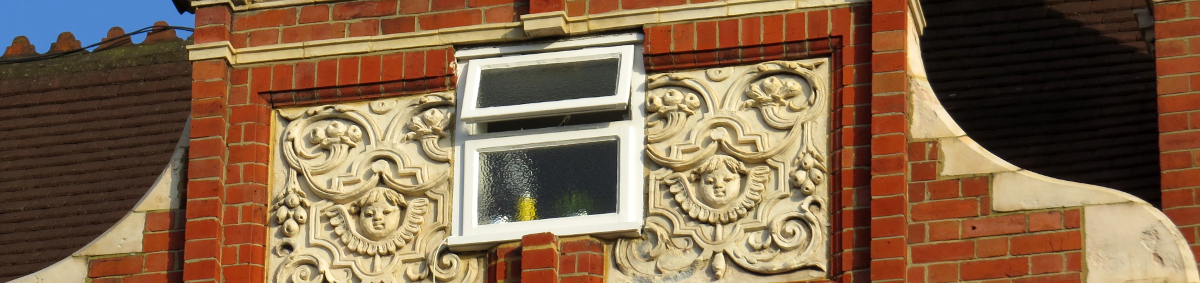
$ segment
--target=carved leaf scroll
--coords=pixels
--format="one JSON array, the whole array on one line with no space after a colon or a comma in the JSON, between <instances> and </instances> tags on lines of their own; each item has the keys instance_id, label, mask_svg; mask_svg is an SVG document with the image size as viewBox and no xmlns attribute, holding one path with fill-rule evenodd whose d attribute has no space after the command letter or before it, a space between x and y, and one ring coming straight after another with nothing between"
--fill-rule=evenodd
<instances>
[{"instance_id":1,"label":"carved leaf scroll","mask_svg":"<svg viewBox=\"0 0 1200 283\"><path fill-rule=\"evenodd\" d=\"M270 282L345 282L349 283L440 282L475 282L481 280L481 256L462 258L446 250L442 242L449 235L451 203L448 127L452 119L454 102L452 94L438 93L415 97L392 98L366 102L278 110L279 131L273 178L277 186L271 205L273 221L270 227L272 256L268 261Z\"/></svg>"},{"instance_id":2,"label":"carved leaf scroll","mask_svg":"<svg viewBox=\"0 0 1200 283\"><path fill-rule=\"evenodd\" d=\"M648 165L648 214L641 239L619 239L613 254L614 275L608 282L636 282L783 281L822 278L827 272L829 239L827 214L828 185L825 181L828 140L829 93L825 90L828 68L822 60L767 62L755 65L653 75L649 77L647 97L647 156L653 163Z\"/></svg>"}]
</instances>

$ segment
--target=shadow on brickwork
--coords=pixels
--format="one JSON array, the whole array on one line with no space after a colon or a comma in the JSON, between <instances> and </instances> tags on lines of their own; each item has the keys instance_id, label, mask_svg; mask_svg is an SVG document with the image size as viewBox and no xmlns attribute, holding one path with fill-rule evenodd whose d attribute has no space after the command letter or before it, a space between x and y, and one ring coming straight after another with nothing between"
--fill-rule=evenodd
<instances>
[{"instance_id":1,"label":"shadow on brickwork","mask_svg":"<svg viewBox=\"0 0 1200 283\"><path fill-rule=\"evenodd\" d=\"M977 142L995 154L1017 166L1052 177L1113 188L1130 193L1160 207L1155 68L1152 46L1148 42L1152 28L1139 26L1139 12L1143 23L1153 22L1146 0L1104 0L1090 1L1068 0L922 0L928 25L922 37L922 51L931 84L939 99L957 123Z\"/></svg>"}]
</instances>

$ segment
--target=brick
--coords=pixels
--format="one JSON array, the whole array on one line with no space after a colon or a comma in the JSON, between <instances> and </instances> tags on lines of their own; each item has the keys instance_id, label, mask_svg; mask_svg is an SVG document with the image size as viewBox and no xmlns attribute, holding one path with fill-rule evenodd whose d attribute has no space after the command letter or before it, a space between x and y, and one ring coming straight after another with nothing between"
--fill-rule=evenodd
<instances>
[{"instance_id":1,"label":"brick","mask_svg":"<svg viewBox=\"0 0 1200 283\"><path fill-rule=\"evenodd\" d=\"M929 161L923 162L911 163L911 177L913 181L918 181L935 180L937 177L937 161Z\"/></svg>"},{"instance_id":2,"label":"brick","mask_svg":"<svg viewBox=\"0 0 1200 283\"><path fill-rule=\"evenodd\" d=\"M519 20L518 15L514 13L514 6L499 6L486 9L484 13L484 23L496 23L513 22Z\"/></svg>"},{"instance_id":3,"label":"brick","mask_svg":"<svg viewBox=\"0 0 1200 283\"><path fill-rule=\"evenodd\" d=\"M872 93L877 94L906 91L907 85L907 76L902 72L892 72L894 73L874 74L872 77Z\"/></svg>"},{"instance_id":4,"label":"brick","mask_svg":"<svg viewBox=\"0 0 1200 283\"><path fill-rule=\"evenodd\" d=\"M1028 266L1029 262L1028 258L1022 257L1017 258L970 261L961 264L960 275L962 280L974 280L989 279L1020 276L1028 274L1029 267Z\"/></svg>"},{"instance_id":5,"label":"brick","mask_svg":"<svg viewBox=\"0 0 1200 283\"><path fill-rule=\"evenodd\" d=\"M806 13L800 12L796 13L785 14L784 25L785 23L784 32L784 40L790 42L804 40L808 38L806 32L807 32L806 25Z\"/></svg>"},{"instance_id":6,"label":"brick","mask_svg":"<svg viewBox=\"0 0 1200 283\"><path fill-rule=\"evenodd\" d=\"M1184 190L1171 190L1162 192L1162 206L1165 208L1174 208L1195 205L1195 197L1193 194L1194 190L1190 189L1186 189Z\"/></svg>"},{"instance_id":7,"label":"brick","mask_svg":"<svg viewBox=\"0 0 1200 283\"><path fill-rule=\"evenodd\" d=\"M1189 36L1200 35L1200 29L1195 28L1200 25L1200 19L1190 19L1186 20L1165 22L1155 22L1155 38L1175 38Z\"/></svg>"},{"instance_id":8,"label":"brick","mask_svg":"<svg viewBox=\"0 0 1200 283\"><path fill-rule=\"evenodd\" d=\"M941 181L929 182L927 186L929 193L929 199L934 200L957 198L960 196L959 191L959 180L943 180Z\"/></svg>"},{"instance_id":9,"label":"brick","mask_svg":"<svg viewBox=\"0 0 1200 283\"><path fill-rule=\"evenodd\" d=\"M1174 132L1188 130L1191 126L1189 120L1189 113L1176 113L1172 114L1164 114L1158 116L1158 132L1163 133Z\"/></svg>"},{"instance_id":10,"label":"brick","mask_svg":"<svg viewBox=\"0 0 1200 283\"><path fill-rule=\"evenodd\" d=\"M403 77L406 79L420 78L425 76L425 52L406 52L404 55L404 73Z\"/></svg>"},{"instance_id":11,"label":"brick","mask_svg":"<svg viewBox=\"0 0 1200 283\"><path fill-rule=\"evenodd\" d=\"M871 216L876 217L895 215L904 215L904 210L907 205L906 199L902 196L896 196L871 199Z\"/></svg>"},{"instance_id":12,"label":"brick","mask_svg":"<svg viewBox=\"0 0 1200 283\"><path fill-rule=\"evenodd\" d=\"M874 1L871 6L871 13L878 13L901 12L905 12L907 7L907 1L891 0Z\"/></svg>"},{"instance_id":13,"label":"brick","mask_svg":"<svg viewBox=\"0 0 1200 283\"><path fill-rule=\"evenodd\" d=\"M1161 58L1157 60L1156 71L1159 77L1178 74L1200 72L1200 56L1191 56L1193 57L1169 58L1163 59ZM1197 20L1197 23L1193 24L1192 27L1200 26L1200 20ZM1156 37L1158 30L1157 28L1162 26L1156 26ZM1200 33L1200 29L1192 29ZM1165 112L1160 110L1160 113Z\"/></svg>"},{"instance_id":14,"label":"brick","mask_svg":"<svg viewBox=\"0 0 1200 283\"><path fill-rule=\"evenodd\" d=\"M1055 211L1048 211L1046 212L1037 212L1029 214L1029 231L1032 232L1063 229L1061 212Z\"/></svg>"},{"instance_id":15,"label":"brick","mask_svg":"<svg viewBox=\"0 0 1200 283\"><path fill-rule=\"evenodd\" d=\"M401 17L381 20L381 30L383 34L391 34L412 32L416 30L416 17L412 16L407 17Z\"/></svg>"},{"instance_id":16,"label":"brick","mask_svg":"<svg viewBox=\"0 0 1200 283\"><path fill-rule=\"evenodd\" d=\"M455 27L477 25L482 23L482 12L479 10L461 10L452 12L422 15L418 19L420 30L432 30Z\"/></svg>"},{"instance_id":17,"label":"brick","mask_svg":"<svg viewBox=\"0 0 1200 283\"><path fill-rule=\"evenodd\" d=\"M998 238L989 238L976 240L976 257L981 258L1003 256L1008 255L1009 245L1009 239L1005 237Z\"/></svg>"},{"instance_id":18,"label":"brick","mask_svg":"<svg viewBox=\"0 0 1200 283\"><path fill-rule=\"evenodd\" d=\"M183 237L184 235L182 231L178 231L174 232L146 233L143 237L143 252L153 252L173 250L182 250L184 241Z\"/></svg>"},{"instance_id":19,"label":"brick","mask_svg":"<svg viewBox=\"0 0 1200 283\"><path fill-rule=\"evenodd\" d=\"M176 270L176 266L180 261L178 256L179 252L158 252L156 253L150 253L145 255L144 270L146 272L156 272Z\"/></svg>"},{"instance_id":20,"label":"brick","mask_svg":"<svg viewBox=\"0 0 1200 283\"><path fill-rule=\"evenodd\" d=\"M893 260L876 260L871 262L871 267L870 269L871 275L870 279L874 281L877 280L902 279L905 274L905 263L903 259L895 259Z\"/></svg>"},{"instance_id":21,"label":"brick","mask_svg":"<svg viewBox=\"0 0 1200 283\"><path fill-rule=\"evenodd\" d=\"M723 20L717 22L718 30L718 48L733 48L739 46L740 38L740 26L738 20Z\"/></svg>"},{"instance_id":22,"label":"brick","mask_svg":"<svg viewBox=\"0 0 1200 283\"><path fill-rule=\"evenodd\" d=\"M871 160L871 169L873 174L880 175L902 173L905 168L904 155L894 155L892 156L876 157Z\"/></svg>"},{"instance_id":23,"label":"brick","mask_svg":"<svg viewBox=\"0 0 1200 283\"><path fill-rule=\"evenodd\" d=\"M305 6L301 8L298 21L301 24L329 21L330 17L330 9L329 5L312 5L310 6Z\"/></svg>"},{"instance_id":24,"label":"brick","mask_svg":"<svg viewBox=\"0 0 1200 283\"><path fill-rule=\"evenodd\" d=\"M875 52L881 52L898 50L902 50L907 44L904 31L891 31L889 32L885 32L873 33L871 42L872 46L871 50Z\"/></svg>"},{"instance_id":25,"label":"brick","mask_svg":"<svg viewBox=\"0 0 1200 283\"><path fill-rule=\"evenodd\" d=\"M908 186L908 190L909 202L913 203L922 202L926 200L926 188L925 183L913 183ZM902 177L902 175L896 175Z\"/></svg>"},{"instance_id":26,"label":"brick","mask_svg":"<svg viewBox=\"0 0 1200 283\"><path fill-rule=\"evenodd\" d=\"M907 58L905 52L891 52L887 53L875 53L872 57L872 71L878 73L896 71L902 71L906 69Z\"/></svg>"},{"instance_id":27,"label":"brick","mask_svg":"<svg viewBox=\"0 0 1200 283\"><path fill-rule=\"evenodd\" d=\"M1063 256L1058 254L1048 254L1046 255L1039 255L1031 257L1031 274L1044 274L1061 272L1063 269Z\"/></svg>"},{"instance_id":28,"label":"brick","mask_svg":"<svg viewBox=\"0 0 1200 283\"><path fill-rule=\"evenodd\" d=\"M965 220L962 224L962 232L964 238L971 238L1010 234L1020 233L1025 232L1026 226L1026 219L1025 215L1009 215L1007 216L999 216Z\"/></svg>"},{"instance_id":29,"label":"brick","mask_svg":"<svg viewBox=\"0 0 1200 283\"><path fill-rule=\"evenodd\" d=\"M988 195L990 186L988 177L971 177L969 178L965 178L961 180L962 191L963 197L971 197Z\"/></svg>"},{"instance_id":30,"label":"brick","mask_svg":"<svg viewBox=\"0 0 1200 283\"><path fill-rule=\"evenodd\" d=\"M1200 168L1194 169L1179 170L1163 172L1161 176L1162 188L1165 189L1170 189L1200 186ZM1200 139L1200 135L1196 138Z\"/></svg>"},{"instance_id":31,"label":"brick","mask_svg":"<svg viewBox=\"0 0 1200 283\"><path fill-rule=\"evenodd\" d=\"M975 253L975 249L974 242L968 241L959 242L939 243L919 245L913 245L911 249L913 263L921 263L940 262L962 260L973 258Z\"/></svg>"},{"instance_id":32,"label":"brick","mask_svg":"<svg viewBox=\"0 0 1200 283\"><path fill-rule=\"evenodd\" d=\"M1160 4L1154 5L1154 16L1156 20L1160 21L1176 19L1186 17L1186 11L1185 6L1182 2L1177 4ZM1165 37L1159 37L1162 38L1167 38Z\"/></svg>"},{"instance_id":33,"label":"brick","mask_svg":"<svg viewBox=\"0 0 1200 283\"><path fill-rule=\"evenodd\" d=\"M955 282L959 281L958 270L959 272L959 263L946 263L944 264L935 264L927 267L928 278L927 282L932 283Z\"/></svg>"},{"instance_id":34,"label":"brick","mask_svg":"<svg viewBox=\"0 0 1200 283\"><path fill-rule=\"evenodd\" d=\"M930 241L952 240L960 238L960 225L959 221L940 221L936 222L931 222L927 224L929 228L929 235Z\"/></svg>"},{"instance_id":35,"label":"brick","mask_svg":"<svg viewBox=\"0 0 1200 283\"><path fill-rule=\"evenodd\" d=\"M926 242L926 236L925 229L926 225L921 223L908 225L907 234L907 243L921 243Z\"/></svg>"},{"instance_id":36,"label":"brick","mask_svg":"<svg viewBox=\"0 0 1200 283\"><path fill-rule=\"evenodd\" d=\"M141 274L125 277L123 283L156 283L169 282L170 278L168 273L151 273L147 274Z\"/></svg>"},{"instance_id":37,"label":"brick","mask_svg":"<svg viewBox=\"0 0 1200 283\"><path fill-rule=\"evenodd\" d=\"M1155 42L1155 56L1159 58L1186 55L1188 54L1188 41L1181 39L1162 39Z\"/></svg>"},{"instance_id":38,"label":"brick","mask_svg":"<svg viewBox=\"0 0 1200 283\"><path fill-rule=\"evenodd\" d=\"M103 258L90 260L88 270L88 277L100 277L135 274L142 272L144 257L140 255L125 256L108 258Z\"/></svg>"},{"instance_id":39,"label":"brick","mask_svg":"<svg viewBox=\"0 0 1200 283\"><path fill-rule=\"evenodd\" d=\"M232 24L233 31L242 31L254 29L295 25L297 22L297 12L295 8L285 8L279 9L262 10L255 12L235 14Z\"/></svg>"},{"instance_id":40,"label":"brick","mask_svg":"<svg viewBox=\"0 0 1200 283\"><path fill-rule=\"evenodd\" d=\"M903 236L907 227L904 217L900 216L895 217L879 218L871 218L870 230L872 238L878 238L894 236Z\"/></svg>"},{"instance_id":41,"label":"brick","mask_svg":"<svg viewBox=\"0 0 1200 283\"><path fill-rule=\"evenodd\" d=\"M1200 207L1177 207L1175 208L1167 208L1163 211L1177 226L1186 226L1200 224Z\"/></svg>"},{"instance_id":42,"label":"brick","mask_svg":"<svg viewBox=\"0 0 1200 283\"><path fill-rule=\"evenodd\" d=\"M1156 92L1160 95L1173 94L1187 92L1191 89L1188 76L1172 76L1170 77L1159 77L1157 81L1158 86Z\"/></svg>"},{"instance_id":43,"label":"brick","mask_svg":"<svg viewBox=\"0 0 1200 283\"><path fill-rule=\"evenodd\" d=\"M1069 271L1079 272L1082 271L1082 265L1083 261L1081 252L1071 252L1065 254L1066 264L1066 270Z\"/></svg>"},{"instance_id":44,"label":"brick","mask_svg":"<svg viewBox=\"0 0 1200 283\"><path fill-rule=\"evenodd\" d=\"M897 31L901 31L905 30L908 22L906 12L890 12L888 13L876 14L872 15L872 32Z\"/></svg>"},{"instance_id":45,"label":"brick","mask_svg":"<svg viewBox=\"0 0 1200 283\"><path fill-rule=\"evenodd\" d=\"M532 14L543 13L557 11L564 11L566 5L564 0L529 0L530 12Z\"/></svg>"},{"instance_id":46,"label":"brick","mask_svg":"<svg viewBox=\"0 0 1200 283\"><path fill-rule=\"evenodd\" d=\"M681 51L691 51L695 50L695 25L690 23L684 24L676 24L671 26L672 32L671 36L672 42L672 51L678 52Z\"/></svg>"},{"instance_id":47,"label":"brick","mask_svg":"<svg viewBox=\"0 0 1200 283\"><path fill-rule=\"evenodd\" d=\"M199 27L207 25L226 25L230 23L231 18L231 14L228 6L213 5L211 6L200 7L195 10L195 26Z\"/></svg>"},{"instance_id":48,"label":"brick","mask_svg":"<svg viewBox=\"0 0 1200 283\"><path fill-rule=\"evenodd\" d=\"M380 1L361 1L346 3L335 4L332 8L332 20L343 20L364 18L373 17L377 17L396 14L397 8L397 1L389 0L384 0Z\"/></svg>"},{"instance_id":49,"label":"brick","mask_svg":"<svg viewBox=\"0 0 1200 283\"><path fill-rule=\"evenodd\" d=\"M375 36L380 34L380 27L379 20L371 19L357 22L350 23L347 27L349 31L349 36L352 37Z\"/></svg>"},{"instance_id":50,"label":"brick","mask_svg":"<svg viewBox=\"0 0 1200 283\"><path fill-rule=\"evenodd\" d=\"M756 45L762 44L761 17L749 17L741 19L741 43L743 46Z\"/></svg>"},{"instance_id":51,"label":"brick","mask_svg":"<svg viewBox=\"0 0 1200 283\"><path fill-rule=\"evenodd\" d=\"M597 240L591 239L580 239L582 240L567 241L561 243L561 250L560 252L564 253L587 252L603 253L603 244Z\"/></svg>"},{"instance_id":52,"label":"brick","mask_svg":"<svg viewBox=\"0 0 1200 283\"><path fill-rule=\"evenodd\" d=\"M594 15L598 14L605 13L619 9L619 1L611 0L604 0L600 1L592 0L588 2L588 14Z\"/></svg>"},{"instance_id":53,"label":"brick","mask_svg":"<svg viewBox=\"0 0 1200 283\"><path fill-rule=\"evenodd\" d=\"M807 38L824 38L829 36L828 25L829 14L827 10L820 10L816 11L811 11L806 13L807 23L806 21L807 31Z\"/></svg>"},{"instance_id":54,"label":"brick","mask_svg":"<svg viewBox=\"0 0 1200 283\"><path fill-rule=\"evenodd\" d=\"M1081 235L1079 231L1069 231L1063 232L1016 236L1011 239L1010 253L1014 255L1023 255L1041 253L1075 250L1081 249Z\"/></svg>"},{"instance_id":55,"label":"brick","mask_svg":"<svg viewBox=\"0 0 1200 283\"><path fill-rule=\"evenodd\" d=\"M892 135L876 136L872 138L871 150L873 155L883 155L894 154L903 152L906 144L906 138L904 135L894 134ZM888 123L886 120L897 117L886 118L882 117L877 117L874 121L884 124ZM895 116L899 116L898 119L903 119L902 115L892 115ZM881 128L873 126L872 129Z\"/></svg>"},{"instance_id":56,"label":"brick","mask_svg":"<svg viewBox=\"0 0 1200 283\"><path fill-rule=\"evenodd\" d=\"M214 259L212 260L206 260L186 263L183 274L183 280L192 281L210 279L219 279L220 273L220 264Z\"/></svg>"},{"instance_id":57,"label":"brick","mask_svg":"<svg viewBox=\"0 0 1200 283\"><path fill-rule=\"evenodd\" d=\"M522 282L538 282L557 283L559 278L558 277L558 273L553 269L542 269L540 270L522 270L521 274L521 278Z\"/></svg>"},{"instance_id":58,"label":"brick","mask_svg":"<svg viewBox=\"0 0 1200 283\"><path fill-rule=\"evenodd\" d=\"M200 239L215 239L220 237L220 223L215 219L207 219L189 220L186 225L185 234L185 238L189 241ZM189 207L188 210L193 209Z\"/></svg>"},{"instance_id":59,"label":"brick","mask_svg":"<svg viewBox=\"0 0 1200 283\"><path fill-rule=\"evenodd\" d=\"M904 193L905 184L904 175L893 175L891 176L883 176L872 178L870 182L871 190L871 194L874 196L882 196L895 195Z\"/></svg>"},{"instance_id":60,"label":"brick","mask_svg":"<svg viewBox=\"0 0 1200 283\"><path fill-rule=\"evenodd\" d=\"M871 119L871 128L872 134L879 135L893 133L905 133L908 125L906 117L901 113L892 113L892 114L873 116ZM906 140L902 140L897 146L901 147L901 150L891 151L891 153L902 153L905 146L906 148Z\"/></svg>"},{"instance_id":61,"label":"brick","mask_svg":"<svg viewBox=\"0 0 1200 283\"><path fill-rule=\"evenodd\" d=\"M873 240L871 243L871 256L873 259L894 258L902 257L906 255L907 247L902 238L889 238L887 239L883 239Z\"/></svg>"},{"instance_id":62,"label":"brick","mask_svg":"<svg viewBox=\"0 0 1200 283\"><path fill-rule=\"evenodd\" d=\"M975 200L944 200L940 201L932 201L924 203L914 204L910 211L912 219L919 221L937 220L978 216L978 210L979 202ZM964 226L964 237L968 230ZM963 226L967 225L965 221Z\"/></svg>"}]
</instances>

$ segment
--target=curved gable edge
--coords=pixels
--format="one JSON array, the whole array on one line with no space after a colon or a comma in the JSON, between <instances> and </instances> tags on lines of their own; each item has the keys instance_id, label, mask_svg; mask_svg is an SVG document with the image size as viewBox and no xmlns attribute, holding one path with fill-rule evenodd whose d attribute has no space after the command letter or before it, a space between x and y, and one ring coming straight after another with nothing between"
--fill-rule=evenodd
<instances>
[{"instance_id":1,"label":"curved gable edge","mask_svg":"<svg viewBox=\"0 0 1200 283\"><path fill-rule=\"evenodd\" d=\"M38 271L13 280L8 283L38 283L47 282L70 283L85 283L89 276L89 258L111 255L143 252L143 237L145 229L147 212L177 209L181 207L185 185L185 162L188 154L190 119L183 126L182 134L168 163L160 175L148 191L129 212L105 232L70 256Z\"/></svg>"},{"instance_id":2,"label":"curved gable edge","mask_svg":"<svg viewBox=\"0 0 1200 283\"><path fill-rule=\"evenodd\" d=\"M915 140L937 141L940 151L938 157L938 177L971 175L988 177L990 181L991 199L991 210L995 212L1031 211L1056 208L1082 208L1084 251L1083 261L1087 271L1086 282L1141 282L1148 279L1157 282L1200 282L1195 257L1179 229L1163 212L1144 201L1127 193L1109 188L1057 179L1019 168L996 156L972 141L947 113L935 95L925 74L916 31L908 32L910 76L911 138Z\"/></svg>"}]
</instances>

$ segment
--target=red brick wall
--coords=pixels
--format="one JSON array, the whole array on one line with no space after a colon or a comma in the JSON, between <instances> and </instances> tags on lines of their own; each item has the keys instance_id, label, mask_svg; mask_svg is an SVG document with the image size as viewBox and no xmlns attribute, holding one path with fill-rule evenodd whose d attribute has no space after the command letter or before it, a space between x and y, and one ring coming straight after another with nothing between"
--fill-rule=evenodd
<instances>
[{"instance_id":1,"label":"red brick wall","mask_svg":"<svg viewBox=\"0 0 1200 283\"><path fill-rule=\"evenodd\" d=\"M509 243L498 246L489 251L486 282L493 283L532 282L560 282L564 283L603 282L606 267L606 259L609 255L605 248L605 242L595 238L584 236L578 236L561 239L551 233L525 235L520 242Z\"/></svg>"},{"instance_id":2,"label":"red brick wall","mask_svg":"<svg viewBox=\"0 0 1200 283\"><path fill-rule=\"evenodd\" d=\"M907 193L909 209L906 243L908 247L908 282L953 282L979 280L1013 280L1010 282L1080 282L1082 278L1082 254L1081 209L1053 209L1030 212L994 213L990 206L990 181L988 176L946 178L937 176L939 154L936 142L909 142L907 146L908 172ZM893 253L904 253L905 249L885 248Z\"/></svg>"},{"instance_id":3,"label":"red brick wall","mask_svg":"<svg viewBox=\"0 0 1200 283\"><path fill-rule=\"evenodd\" d=\"M146 221L143 235L142 252L90 258L88 262L88 278L94 283L167 283L182 282L183 272L184 225L183 210L170 210L172 211L151 212L145 213Z\"/></svg>"},{"instance_id":4,"label":"red brick wall","mask_svg":"<svg viewBox=\"0 0 1200 283\"><path fill-rule=\"evenodd\" d=\"M1180 229L1184 237L1192 247L1193 254L1200 254L1198 239L1200 224L1200 1L1169 1L1155 4L1156 69L1158 78L1159 141L1163 211Z\"/></svg>"}]
</instances>

